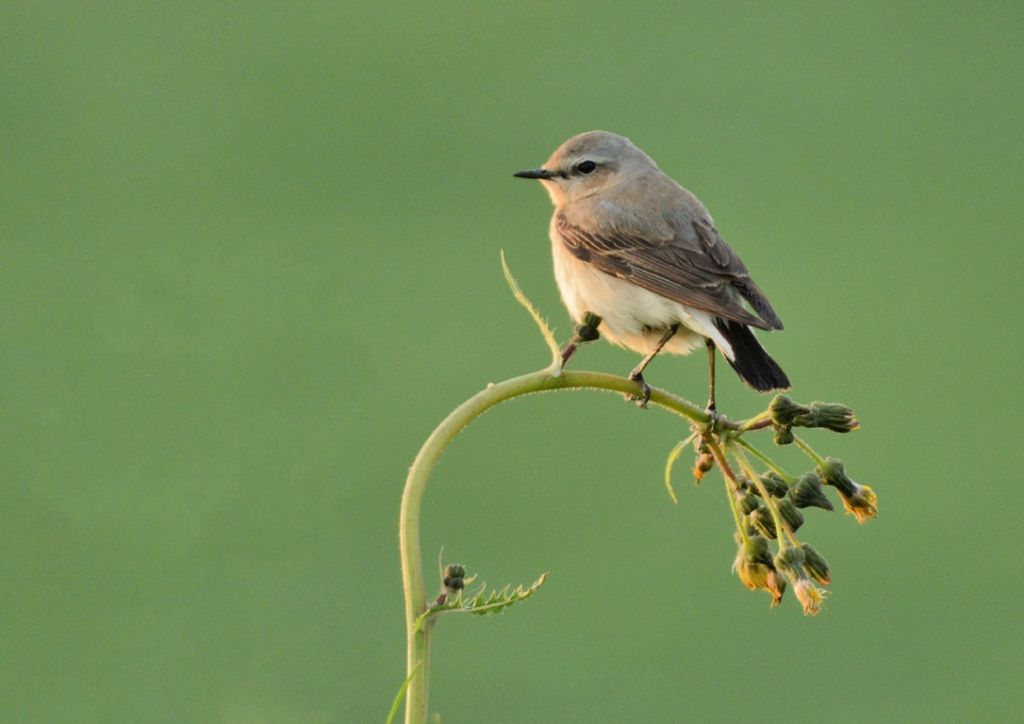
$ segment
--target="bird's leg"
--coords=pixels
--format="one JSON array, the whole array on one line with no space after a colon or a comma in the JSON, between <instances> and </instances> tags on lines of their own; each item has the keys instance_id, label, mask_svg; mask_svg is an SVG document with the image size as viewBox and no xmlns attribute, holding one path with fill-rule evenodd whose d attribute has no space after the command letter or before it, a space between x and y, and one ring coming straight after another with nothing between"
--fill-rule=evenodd
<instances>
[{"instance_id":1,"label":"bird's leg","mask_svg":"<svg viewBox=\"0 0 1024 724\"><path fill-rule=\"evenodd\" d=\"M708 353L709 371L709 398L706 409L713 420L717 415L716 408L715 383L716 345L712 339L706 338L706 344Z\"/></svg>"},{"instance_id":2,"label":"bird's leg","mask_svg":"<svg viewBox=\"0 0 1024 724\"><path fill-rule=\"evenodd\" d=\"M646 408L651 395L651 388L646 382L643 376L643 372L648 365L653 359L676 333L680 325L677 322L668 328L653 350L633 369L629 376L630 380L638 382L641 386L642 391L640 396L630 394L626 396L627 401L635 401L642 408Z\"/></svg>"},{"instance_id":3,"label":"bird's leg","mask_svg":"<svg viewBox=\"0 0 1024 724\"><path fill-rule=\"evenodd\" d=\"M598 328L601 322L601 317L590 312L586 312L583 316L583 322L577 325L573 335L569 342L564 346L561 352L561 367L564 368L579 346L581 344L599 339L600 335Z\"/></svg>"}]
</instances>

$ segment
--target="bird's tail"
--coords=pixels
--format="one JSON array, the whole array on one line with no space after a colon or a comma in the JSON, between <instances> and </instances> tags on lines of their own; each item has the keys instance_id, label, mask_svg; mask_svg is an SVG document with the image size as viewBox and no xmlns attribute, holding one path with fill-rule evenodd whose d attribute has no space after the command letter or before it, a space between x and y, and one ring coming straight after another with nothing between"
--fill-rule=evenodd
<instances>
[{"instance_id":1,"label":"bird's tail","mask_svg":"<svg viewBox=\"0 0 1024 724\"><path fill-rule=\"evenodd\" d=\"M732 348L732 357L726 356L726 359L741 378L749 385L759 391L766 392L779 389L786 389L790 387L790 381L785 373L763 348L747 325L729 320L720 319L715 319L715 325Z\"/></svg>"}]
</instances>

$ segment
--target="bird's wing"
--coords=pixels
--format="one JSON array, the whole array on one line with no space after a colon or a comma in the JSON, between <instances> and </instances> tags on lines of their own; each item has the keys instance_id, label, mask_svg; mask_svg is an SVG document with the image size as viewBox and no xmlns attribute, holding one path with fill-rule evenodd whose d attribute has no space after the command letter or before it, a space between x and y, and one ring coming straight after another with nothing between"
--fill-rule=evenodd
<instances>
[{"instance_id":1,"label":"bird's wing","mask_svg":"<svg viewBox=\"0 0 1024 724\"><path fill-rule=\"evenodd\" d=\"M603 271L685 305L707 311L720 317L763 329L782 329L782 323L759 287L751 280L746 267L709 221L698 219L682 224L672 224L672 235L663 240L651 241L628 231L593 233L573 224L560 213L556 215L555 227L567 249L577 258ZM756 315L745 308L740 297L748 302Z\"/></svg>"}]
</instances>

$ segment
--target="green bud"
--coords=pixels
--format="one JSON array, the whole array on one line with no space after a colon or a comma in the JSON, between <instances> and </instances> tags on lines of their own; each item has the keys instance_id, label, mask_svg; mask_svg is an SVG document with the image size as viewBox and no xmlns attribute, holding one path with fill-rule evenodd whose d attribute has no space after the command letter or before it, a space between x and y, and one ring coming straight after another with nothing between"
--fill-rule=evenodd
<instances>
[{"instance_id":1,"label":"green bud","mask_svg":"<svg viewBox=\"0 0 1024 724\"><path fill-rule=\"evenodd\" d=\"M809 544L803 544L802 549L804 556L804 567L807 572L814 580L823 585L828 585L830 582L830 571L827 561Z\"/></svg>"},{"instance_id":2,"label":"green bud","mask_svg":"<svg viewBox=\"0 0 1024 724\"><path fill-rule=\"evenodd\" d=\"M785 496L788 491L789 487L785 480L773 471L769 471L760 477L761 482L770 495L777 498L781 498Z\"/></svg>"},{"instance_id":3,"label":"green bud","mask_svg":"<svg viewBox=\"0 0 1024 724\"><path fill-rule=\"evenodd\" d=\"M859 424L851 408L839 404L816 401L807 406L797 403L785 395L776 395L769 407L774 425L779 429L786 429L793 427L825 428L838 432L848 432L857 428Z\"/></svg>"},{"instance_id":4,"label":"green bud","mask_svg":"<svg viewBox=\"0 0 1024 724\"><path fill-rule=\"evenodd\" d=\"M769 510L765 507L761 506L756 509L750 516L751 521L756 529L763 535L768 538L773 540L777 538L777 532L774 520Z\"/></svg>"},{"instance_id":5,"label":"green bud","mask_svg":"<svg viewBox=\"0 0 1024 724\"><path fill-rule=\"evenodd\" d=\"M794 581L807 577L804 571L805 556L803 550L799 548L791 547L779 553L774 560L777 569L783 572Z\"/></svg>"},{"instance_id":6,"label":"green bud","mask_svg":"<svg viewBox=\"0 0 1024 724\"><path fill-rule=\"evenodd\" d=\"M823 491L820 478L814 471L804 474L789 491L788 496L799 509L813 506L828 510L834 510L833 505Z\"/></svg>"},{"instance_id":7,"label":"green bud","mask_svg":"<svg viewBox=\"0 0 1024 724\"><path fill-rule=\"evenodd\" d=\"M760 506L758 498L754 495L750 493L746 493L740 501L740 506L741 510L744 515L749 515Z\"/></svg>"},{"instance_id":8,"label":"green bud","mask_svg":"<svg viewBox=\"0 0 1024 724\"><path fill-rule=\"evenodd\" d=\"M789 426L775 426L774 441L776 445L788 445L794 442L794 436Z\"/></svg>"},{"instance_id":9,"label":"green bud","mask_svg":"<svg viewBox=\"0 0 1024 724\"><path fill-rule=\"evenodd\" d=\"M798 423L796 421L799 417L807 415L811 408L798 404L785 394L779 394L772 401L769 406L769 410L774 424L778 427L786 428Z\"/></svg>"},{"instance_id":10,"label":"green bud","mask_svg":"<svg viewBox=\"0 0 1024 724\"><path fill-rule=\"evenodd\" d=\"M466 571L464 566L459 564L451 564L445 567L442 583L444 591L439 599L440 604L449 596L455 596L464 589L465 585L464 579Z\"/></svg>"},{"instance_id":11,"label":"green bud","mask_svg":"<svg viewBox=\"0 0 1024 724\"><path fill-rule=\"evenodd\" d=\"M804 516L791 500L784 498L778 502L779 512L781 518L792 532L797 531L802 525L804 521Z\"/></svg>"},{"instance_id":12,"label":"green bud","mask_svg":"<svg viewBox=\"0 0 1024 724\"><path fill-rule=\"evenodd\" d=\"M819 467L818 470L821 480L826 485L834 486L844 498L853 495L856 491L855 483L846 475L842 461L832 457L828 457Z\"/></svg>"},{"instance_id":13,"label":"green bud","mask_svg":"<svg viewBox=\"0 0 1024 724\"><path fill-rule=\"evenodd\" d=\"M757 535L752 535L744 543L744 553L747 558L753 562L762 563L774 569L774 564L767 539Z\"/></svg>"},{"instance_id":14,"label":"green bud","mask_svg":"<svg viewBox=\"0 0 1024 724\"><path fill-rule=\"evenodd\" d=\"M848 432L858 428L859 424L851 408L840 404L819 402L812 402L809 413L800 420L794 424L810 427L823 428L842 433Z\"/></svg>"},{"instance_id":15,"label":"green bud","mask_svg":"<svg viewBox=\"0 0 1024 724\"><path fill-rule=\"evenodd\" d=\"M786 587L785 582L775 569L769 549L767 540L755 534L741 544L732 568L744 584L752 590L759 589L769 592L772 596L772 606L777 605L781 600Z\"/></svg>"}]
</instances>

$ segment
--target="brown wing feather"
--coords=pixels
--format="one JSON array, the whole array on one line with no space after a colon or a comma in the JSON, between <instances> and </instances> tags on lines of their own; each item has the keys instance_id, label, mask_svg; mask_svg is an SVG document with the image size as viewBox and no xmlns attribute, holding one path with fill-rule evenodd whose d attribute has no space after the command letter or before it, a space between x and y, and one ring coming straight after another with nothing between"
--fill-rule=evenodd
<instances>
[{"instance_id":1,"label":"brown wing feather","mask_svg":"<svg viewBox=\"0 0 1024 724\"><path fill-rule=\"evenodd\" d=\"M782 324L759 287L751 280L743 263L710 223L694 220L690 229L674 228L674 238L665 242L653 242L621 232L605 235L592 234L570 223L559 212L556 216L556 228L565 246L576 258L589 263L601 270L685 305L710 312L720 317L763 329L782 329ZM750 303L759 317L747 310L739 299L740 295Z\"/></svg>"}]
</instances>

